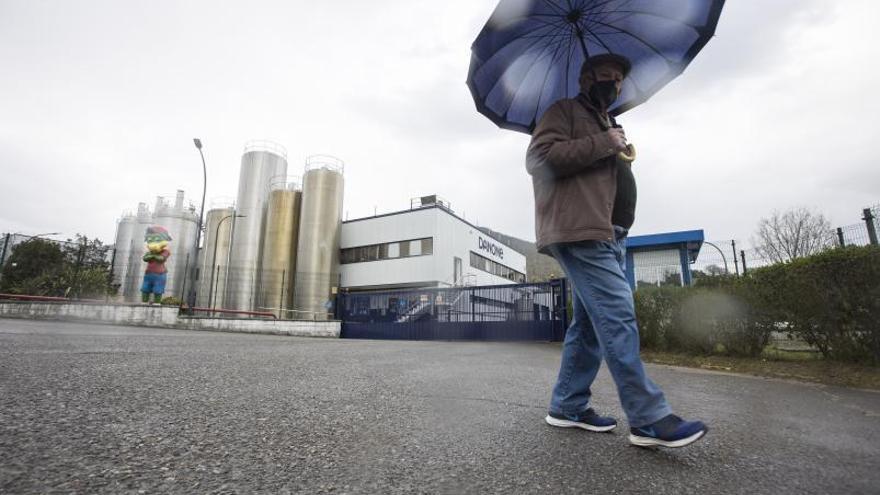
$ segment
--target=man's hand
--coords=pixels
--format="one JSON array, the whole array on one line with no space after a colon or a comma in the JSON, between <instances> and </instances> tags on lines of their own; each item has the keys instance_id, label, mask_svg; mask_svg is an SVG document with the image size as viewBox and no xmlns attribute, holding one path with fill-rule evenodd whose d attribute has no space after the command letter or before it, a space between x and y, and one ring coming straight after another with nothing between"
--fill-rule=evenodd
<instances>
[{"instance_id":1,"label":"man's hand","mask_svg":"<svg viewBox=\"0 0 880 495\"><path fill-rule=\"evenodd\" d=\"M607 132L612 143L615 149L614 151L618 152L627 150L627 145L625 133L622 128L610 128Z\"/></svg>"}]
</instances>

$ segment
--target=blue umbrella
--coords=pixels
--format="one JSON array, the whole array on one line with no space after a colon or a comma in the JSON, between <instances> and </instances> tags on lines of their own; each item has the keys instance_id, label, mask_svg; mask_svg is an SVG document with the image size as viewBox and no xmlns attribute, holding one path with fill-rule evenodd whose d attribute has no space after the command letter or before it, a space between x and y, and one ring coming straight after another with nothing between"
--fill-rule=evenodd
<instances>
[{"instance_id":1,"label":"blue umbrella","mask_svg":"<svg viewBox=\"0 0 880 495\"><path fill-rule=\"evenodd\" d=\"M579 92L579 72L584 60L594 55L612 53L625 56L632 62L632 69L623 86L620 97L609 109L610 114L617 115L645 101L682 72L713 35L725 0L502 0L472 46L472 58L467 82L478 110L502 128L530 133L546 109L558 99L575 97Z\"/></svg>"}]
</instances>

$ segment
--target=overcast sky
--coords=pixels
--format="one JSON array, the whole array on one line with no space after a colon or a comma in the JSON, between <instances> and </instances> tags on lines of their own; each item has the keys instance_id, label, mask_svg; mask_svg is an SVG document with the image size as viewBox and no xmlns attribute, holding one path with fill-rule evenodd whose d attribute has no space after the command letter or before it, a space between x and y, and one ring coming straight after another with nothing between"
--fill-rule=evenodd
<instances>
[{"instance_id":1,"label":"overcast sky","mask_svg":"<svg viewBox=\"0 0 880 495\"><path fill-rule=\"evenodd\" d=\"M465 83L472 42L496 5L496 0L162 1L78 1L0 0L0 230L32 234L60 231L68 238L79 232L111 242L120 213L182 188L197 204L201 193L201 165L192 137L203 139L208 167L208 199L236 196L242 146L248 140L266 138L288 148L289 173L299 175L308 154L332 154L345 160L345 210L350 219L409 207L409 198L435 192L449 200L454 210L469 220L518 237L534 240L533 197L523 158L528 136L499 129L476 111ZM646 103L618 119L640 151L634 167L640 189L635 234L704 228L708 239L748 241L759 219L775 210L805 205L826 214L835 226L857 223L861 209L880 202L877 117L880 110L880 36L874 26L880 17L880 2L869 0L729 0L715 35L685 73Z\"/></svg>"}]
</instances>

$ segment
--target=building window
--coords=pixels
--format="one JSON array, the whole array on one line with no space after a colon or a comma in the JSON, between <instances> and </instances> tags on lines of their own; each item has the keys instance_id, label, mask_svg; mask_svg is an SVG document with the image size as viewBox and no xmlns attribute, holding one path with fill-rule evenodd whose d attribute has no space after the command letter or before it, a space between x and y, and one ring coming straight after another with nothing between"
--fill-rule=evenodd
<instances>
[{"instance_id":1,"label":"building window","mask_svg":"<svg viewBox=\"0 0 880 495\"><path fill-rule=\"evenodd\" d=\"M340 263L347 264L400 258L407 257L433 255L433 238L424 238L420 239L355 247L342 249L340 253Z\"/></svg>"},{"instance_id":2,"label":"building window","mask_svg":"<svg viewBox=\"0 0 880 495\"><path fill-rule=\"evenodd\" d=\"M510 280L516 283L525 283L525 275L511 268L479 255L471 251L470 254L470 266L490 274Z\"/></svg>"}]
</instances>

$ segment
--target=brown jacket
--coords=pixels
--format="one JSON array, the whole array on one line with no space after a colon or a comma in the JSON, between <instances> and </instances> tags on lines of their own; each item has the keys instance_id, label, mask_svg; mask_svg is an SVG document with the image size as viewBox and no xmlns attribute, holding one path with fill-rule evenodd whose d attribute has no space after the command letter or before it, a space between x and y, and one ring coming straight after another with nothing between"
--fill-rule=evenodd
<instances>
[{"instance_id":1,"label":"brown jacket","mask_svg":"<svg viewBox=\"0 0 880 495\"><path fill-rule=\"evenodd\" d=\"M555 243L588 240L613 240L611 217L617 188L616 152L596 113L589 111L576 99L563 99L553 104L543 115L533 132L526 159L527 172L533 177L537 246L539 251L546 254L546 247Z\"/></svg>"}]
</instances>

